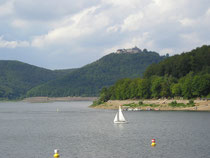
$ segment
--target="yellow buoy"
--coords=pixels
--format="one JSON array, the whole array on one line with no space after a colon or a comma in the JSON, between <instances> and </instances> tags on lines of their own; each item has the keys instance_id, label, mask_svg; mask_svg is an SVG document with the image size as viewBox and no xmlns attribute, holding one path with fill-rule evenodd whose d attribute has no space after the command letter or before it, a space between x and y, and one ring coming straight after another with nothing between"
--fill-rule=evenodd
<instances>
[{"instance_id":1,"label":"yellow buoy","mask_svg":"<svg viewBox=\"0 0 210 158\"><path fill-rule=\"evenodd\" d=\"M152 145L152 147L156 146L156 144L155 139L152 139L151 147Z\"/></svg>"},{"instance_id":2,"label":"yellow buoy","mask_svg":"<svg viewBox=\"0 0 210 158\"><path fill-rule=\"evenodd\" d=\"M60 154L59 156L59 151L60 150L56 149L54 151L54 158L59 158Z\"/></svg>"},{"instance_id":3,"label":"yellow buoy","mask_svg":"<svg viewBox=\"0 0 210 158\"><path fill-rule=\"evenodd\" d=\"M54 158L58 158L59 156L60 155L56 153L55 155L54 153Z\"/></svg>"}]
</instances>

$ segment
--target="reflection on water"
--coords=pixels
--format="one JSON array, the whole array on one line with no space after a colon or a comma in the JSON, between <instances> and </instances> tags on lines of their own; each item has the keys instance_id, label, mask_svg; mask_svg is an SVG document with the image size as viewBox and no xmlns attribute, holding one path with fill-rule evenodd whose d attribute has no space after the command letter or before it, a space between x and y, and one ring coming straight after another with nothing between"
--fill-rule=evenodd
<instances>
[{"instance_id":1,"label":"reflection on water","mask_svg":"<svg viewBox=\"0 0 210 158\"><path fill-rule=\"evenodd\" d=\"M123 123L124 124L118 124L120 123L116 124L113 124L115 128L120 129L118 130L123 130L124 129L124 125L125 126L127 125Z\"/></svg>"},{"instance_id":2,"label":"reflection on water","mask_svg":"<svg viewBox=\"0 0 210 158\"><path fill-rule=\"evenodd\" d=\"M39 157L37 158L53 157L54 149L60 149L60 158L142 158L169 158L204 158L209 157L210 153L210 133L210 112L172 112L150 111L128 112L123 112L129 123L125 124L114 124L113 120L117 110L104 110L87 108L92 103L83 101L81 102L65 102L43 103L7 102L0 102L0 157L9 158L19 157L30 158ZM157 146L152 148L151 145L151 139L156 139Z\"/></svg>"}]
</instances>

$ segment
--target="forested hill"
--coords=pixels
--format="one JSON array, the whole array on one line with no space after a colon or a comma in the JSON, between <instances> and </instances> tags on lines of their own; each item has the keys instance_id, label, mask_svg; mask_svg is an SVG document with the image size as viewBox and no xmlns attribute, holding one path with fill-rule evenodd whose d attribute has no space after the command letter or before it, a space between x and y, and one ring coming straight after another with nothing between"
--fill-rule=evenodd
<instances>
[{"instance_id":1,"label":"forested hill","mask_svg":"<svg viewBox=\"0 0 210 158\"><path fill-rule=\"evenodd\" d=\"M26 94L27 91L33 87L46 82L50 80L56 79L58 76L62 76L68 72L64 72L54 71L38 67L21 62L17 61L5 60L0 60L0 99L14 99L22 97Z\"/></svg>"},{"instance_id":2,"label":"forested hill","mask_svg":"<svg viewBox=\"0 0 210 158\"><path fill-rule=\"evenodd\" d=\"M151 64L160 62L165 57L161 57L158 53L145 50L137 53L113 53L109 54L94 62L81 68L77 69L68 75L59 79L51 81L42 85L40 85L28 91L27 95L28 97L33 96L51 96L55 97L64 96L98 96L100 90L103 87L109 86L113 84L118 80L123 78L128 77L132 78L141 77L146 68Z\"/></svg>"},{"instance_id":3,"label":"forested hill","mask_svg":"<svg viewBox=\"0 0 210 158\"><path fill-rule=\"evenodd\" d=\"M205 45L189 52L178 55L173 56L165 59L159 63L150 65L146 70L143 78L138 78L134 79L128 78L117 81L114 85L108 88L103 88L100 94L100 97L96 104L99 103L99 104L111 99L112 100L136 99L163 98L171 98L175 97L194 98L201 97L210 98L210 46Z\"/></svg>"},{"instance_id":4,"label":"forested hill","mask_svg":"<svg viewBox=\"0 0 210 158\"><path fill-rule=\"evenodd\" d=\"M189 72L200 73L202 72L205 73L207 72L210 73L210 46L208 46L204 45L204 46L195 49L189 52L180 54L181 55L176 55L166 59L163 61L157 64L153 64L148 67L144 74L145 77L147 78L153 76L153 75L162 76L166 75L176 77L174 78L179 78L183 77L189 73Z\"/></svg>"}]
</instances>

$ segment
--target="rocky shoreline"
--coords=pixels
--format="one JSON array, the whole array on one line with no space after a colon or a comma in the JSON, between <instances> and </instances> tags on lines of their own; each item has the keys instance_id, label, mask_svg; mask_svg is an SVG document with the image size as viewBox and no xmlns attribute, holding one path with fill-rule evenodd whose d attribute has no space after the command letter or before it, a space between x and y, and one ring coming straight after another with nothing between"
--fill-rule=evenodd
<instances>
[{"instance_id":1,"label":"rocky shoreline","mask_svg":"<svg viewBox=\"0 0 210 158\"><path fill-rule=\"evenodd\" d=\"M37 103L42 102L48 102L63 101L93 101L97 99L97 97L28 97L30 98L26 98L22 101L29 102Z\"/></svg>"},{"instance_id":2,"label":"rocky shoreline","mask_svg":"<svg viewBox=\"0 0 210 158\"><path fill-rule=\"evenodd\" d=\"M151 110L172 111L170 110L179 111L210 111L210 100L199 100L201 99L194 100L195 106L191 107L172 107L167 104L172 103L170 102L175 101L178 103L182 103L186 104L190 101L189 100L185 100L171 99L156 99L158 100L150 99L152 100L110 100L107 102L106 103L95 106L94 107L94 108L107 109L118 109L118 107L126 104L130 104L132 103L137 104L141 101L145 104L154 104L158 105L154 107L152 106L139 106L138 108L142 110ZM124 107L124 109L126 108L128 107Z\"/></svg>"}]
</instances>

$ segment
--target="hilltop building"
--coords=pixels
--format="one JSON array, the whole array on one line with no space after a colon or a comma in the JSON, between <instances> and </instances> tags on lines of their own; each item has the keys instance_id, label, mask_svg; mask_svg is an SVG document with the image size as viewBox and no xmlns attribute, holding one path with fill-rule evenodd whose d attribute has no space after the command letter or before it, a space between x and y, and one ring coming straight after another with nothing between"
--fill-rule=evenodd
<instances>
[{"instance_id":1,"label":"hilltop building","mask_svg":"<svg viewBox=\"0 0 210 158\"><path fill-rule=\"evenodd\" d=\"M116 53L133 53L131 54L135 53L139 53L142 52L140 48L139 50L139 48L135 46L134 48L124 49L118 49Z\"/></svg>"}]
</instances>

